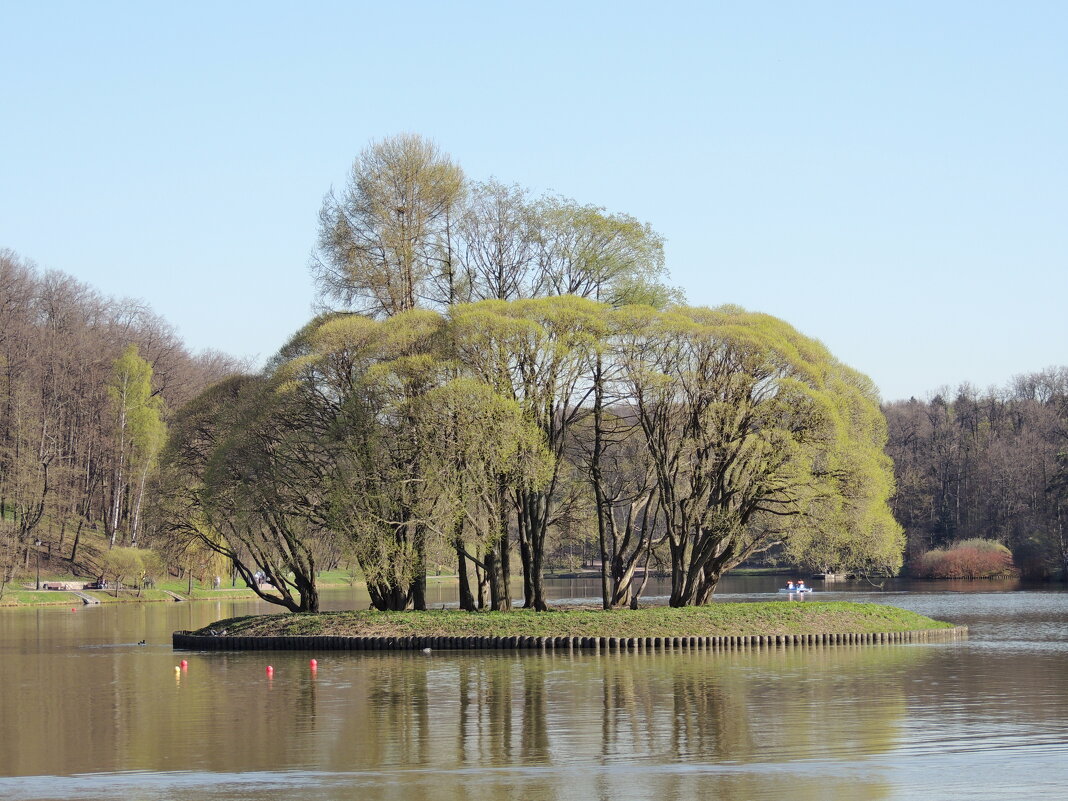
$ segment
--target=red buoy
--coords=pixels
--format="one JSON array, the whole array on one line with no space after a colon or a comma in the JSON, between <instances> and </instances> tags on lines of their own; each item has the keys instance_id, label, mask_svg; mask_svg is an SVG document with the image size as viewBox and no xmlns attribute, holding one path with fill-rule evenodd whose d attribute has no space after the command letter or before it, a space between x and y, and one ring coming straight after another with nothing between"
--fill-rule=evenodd
<instances>
[{"instance_id":1,"label":"red buoy","mask_svg":"<svg viewBox=\"0 0 1068 801\"><path fill-rule=\"evenodd\" d=\"M187 670L188 664L187 660L182 659L184 660L181 660L180 665L183 670Z\"/></svg>"},{"instance_id":2,"label":"red buoy","mask_svg":"<svg viewBox=\"0 0 1068 801\"><path fill-rule=\"evenodd\" d=\"M268 676L272 676L274 671L274 670L273 666L268 665L266 668L266 672Z\"/></svg>"},{"instance_id":3,"label":"red buoy","mask_svg":"<svg viewBox=\"0 0 1068 801\"><path fill-rule=\"evenodd\" d=\"M318 670L317 669L317 660L315 659L311 659L309 664L312 671Z\"/></svg>"}]
</instances>

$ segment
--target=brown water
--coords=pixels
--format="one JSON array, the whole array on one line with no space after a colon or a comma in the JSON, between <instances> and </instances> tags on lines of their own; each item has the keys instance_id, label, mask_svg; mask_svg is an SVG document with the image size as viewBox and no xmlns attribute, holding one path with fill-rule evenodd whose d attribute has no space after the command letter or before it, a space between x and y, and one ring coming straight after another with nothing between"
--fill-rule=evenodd
<instances>
[{"instance_id":1,"label":"brown water","mask_svg":"<svg viewBox=\"0 0 1068 801\"><path fill-rule=\"evenodd\" d=\"M910 585L903 591L868 593L851 586L821 596L891 603L972 627L967 643L672 654L406 653L174 653L170 646L170 631L198 627L219 618L263 610L262 605L210 603L0 610L0 799L412 799L738 799L847 799L1064 798L1068 792L1068 591L1011 591L1006 585ZM723 583L720 600L768 600L776 579L735 579ZM595 583L560 582L557 597L582 598L596 593ZM330 608L353 608L358 602L350 593L330 594Z\"/></svg>"}]
</instances>

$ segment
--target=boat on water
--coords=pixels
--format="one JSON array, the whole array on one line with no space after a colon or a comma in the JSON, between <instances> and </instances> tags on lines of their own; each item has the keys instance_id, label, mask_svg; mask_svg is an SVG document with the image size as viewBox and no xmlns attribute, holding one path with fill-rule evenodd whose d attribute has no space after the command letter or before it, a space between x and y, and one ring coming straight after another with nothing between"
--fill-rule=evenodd
<instances>
[{"instance_id":1,"label":"boat on water","mask_svg":"<svg viewBox=\"0 0 1068 801\"><path fill-rule=\"evenodd\" d=\"M778 589L778 593L787 594L808 594L814 592L814 589L809 587L804 587L802 588L792 588L794 589L782 588Z\"/></svg>"}]
</instances>

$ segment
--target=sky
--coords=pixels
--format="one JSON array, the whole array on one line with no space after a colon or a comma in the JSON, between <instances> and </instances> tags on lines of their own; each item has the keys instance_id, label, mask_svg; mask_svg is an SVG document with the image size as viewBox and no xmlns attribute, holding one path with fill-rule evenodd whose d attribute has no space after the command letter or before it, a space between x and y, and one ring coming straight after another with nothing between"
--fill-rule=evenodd
<instances>
[{"instance_id":1,"label":"sky","mask_svg":"<svg viewBox=\"0 0 1068 801\"><path fill-rule=\"evenodd\" d=\"M142 299L172 324L189 347L266 360L311 316L316 293L308 269L324 194L345 184L352 162L371 141L409 131L431 138L475 179L495 178L633 215L665 236L669 279L695 305L735 304L781 317L877 382L884 400L920 398L967 381L981 390L1068 360L1068 2L916 2L419 2L65 2L0 0L0 244L42 268L63 271L109 295Z\"/></svg>"}]
</instances>

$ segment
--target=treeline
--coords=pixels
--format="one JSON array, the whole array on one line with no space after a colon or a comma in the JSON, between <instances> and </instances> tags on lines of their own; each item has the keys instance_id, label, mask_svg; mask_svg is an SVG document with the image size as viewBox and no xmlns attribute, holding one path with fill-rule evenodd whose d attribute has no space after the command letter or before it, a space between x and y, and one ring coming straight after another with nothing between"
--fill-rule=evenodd
<instances>
[{"instance_id":1,"label":"treeline","mask_svg":"<svg viewBox=\"0 0 1068 801\"><path fill-rule=\"evenodd\" d=\"M927 401L910 400L887 404L884 408L889 428L888 452L894 461L898 492L891 503L895 514L907 531L908 559L915 562L928 550L945 548L961 540L980 538L994 539L1011 548L1017 566L1028 577L1068 575L1068 368L1060 367L1018 377L1003 389L980 392L966 384L953 393L943 391Z\"/></svg>"},{"instance_id":2,"label":"treeline","mask_svg":"<svg viewBox=\"0 0 1068 801\"><path fill-rule=\"evenodd\" d=\"M85 528L105 534L110 544L137 544L144 527L143 512L159 448L163 445L167 411L184 405L207 386L242 366L219 353L190 354L167 323L139 301L110 299L61 272L42 272L7 249L0 252L0 582L5 583L30 565L31 552L66 560L76 569L80 560L79 548Z\"/></svg>"},{"instance_id":3,"label":"treeline","mask_svg":"<svg viewBox=\"0 0 1068 801\"><path fill-rule=\"evenodd\" d=\"M373 604L380 609L425 608L425 578L432 555L451 552L458 572L461 607L507 609L511 571L521 571L526 607L546 609L543 575L550 544L576 530L596 531L606 608L635 603L654 554L670 564L673 606L707 603L724 571L757 553L777 548L820 567L887 573L900 566L901 534L886 505L894 486L875 389L867 378L839 363L821 346L777 319L732 307L688 308L663 283L662 242L654 230L629 217L556 197L533 198L521 188L467 180L458 166L421 136L400 136L373 144L355 161L346 189L324 199L314 271L330 312L310 322L259 375L235 378L210 388L176 416L166 454L158 519L163 537L223 554L264 598L295 611L317 609L316 572L323 563L346 551L360 563Z\"/></svg>"}]
</instances>

